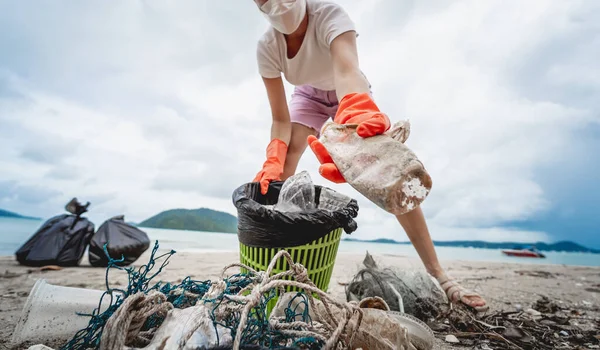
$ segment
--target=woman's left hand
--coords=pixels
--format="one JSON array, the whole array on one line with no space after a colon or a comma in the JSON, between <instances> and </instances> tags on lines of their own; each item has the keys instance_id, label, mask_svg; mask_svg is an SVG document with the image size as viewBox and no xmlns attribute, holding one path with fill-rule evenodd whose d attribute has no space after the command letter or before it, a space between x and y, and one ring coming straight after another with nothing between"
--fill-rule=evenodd
<instances>
[{"instance_id":1,"label":"woman's left hand","mask_svg":"<svg viewBox=\"0 0 600 350\"><path fill-rule=\"evenodd\" d=\"M346 181L337 167L334 163L332 158L329 153L324 146L313 134L307 137L308 144L315 155L321 164L319 168L319 173L326 179L335 183L346 183Z\"/></svg>"}]
</instances>

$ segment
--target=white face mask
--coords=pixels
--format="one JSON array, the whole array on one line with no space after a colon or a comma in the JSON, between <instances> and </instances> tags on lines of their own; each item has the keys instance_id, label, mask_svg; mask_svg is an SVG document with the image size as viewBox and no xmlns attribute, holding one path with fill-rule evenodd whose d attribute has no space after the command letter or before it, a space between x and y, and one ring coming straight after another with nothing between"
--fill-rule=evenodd
<instances>
[{"instance_id":1,"label":"white face mask","mask_svg":"<svg viewBox=\"0 0 600 350\"><path fill-rule=\"evenodd\" d=\"M299 27L306 14L306 0L268 0L265 4L260 7L260 10L274 28L284 34L291 34Z\"/></svg>"}]
</instances>

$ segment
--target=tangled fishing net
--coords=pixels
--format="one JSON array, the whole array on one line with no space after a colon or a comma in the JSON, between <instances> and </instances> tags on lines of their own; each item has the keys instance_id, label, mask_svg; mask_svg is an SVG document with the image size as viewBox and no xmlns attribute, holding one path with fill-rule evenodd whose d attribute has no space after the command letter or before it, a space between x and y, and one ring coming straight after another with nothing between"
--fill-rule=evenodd
<instances>
[{"instance_id":1,"label":"tangled fishing net","mask_svg":"<svg viewBox=\"0 0 600 350\"><path fill-rule=\"evenodd\" d=\"M408 330L383 310L361 308L356 302L339 302L316 287L309 279L305 267L293 262L289 254L283 250L274 257L266 271L256 271L241 264L233 264L224 268L220 279L213 281L200 281L186 278L177 284L161 282L151 283L167 264L174 251L156 257L159 242L155 243L148 263L136 269L118 266L119 260L110 259L106 275L106 289L97 308L92 312L88 326L75 334L61 349L98 349L102 350L143 349L353 349L361 348L378 349L417 349L410 343ZM112 267L128 273L128 284L126 289L113 288L109 285L108 272ZM286 259L291 269L272 275L273 268L280 257ZM248 270L247 274L224 275L231 267L238 267ZM278 301L270 315L266 305L276 296ZM302 292L285 292L285 288L291 286L299 288ZM104 302L110 303L107 307L101 307Z\"/></svg>"},{"instance_id":2,"label":"tangled fishing net","mask_svg":"<svg viewBox=\"0 0 600 350\"><path fill-rule=\"evenodd\" d=\"M429 276L424 272L405 269L397 269L379 267L368 251L363 262L364 267L359 270L346 288L346 294L347 300L361 300L368 297L381 297L388 305L391 310L411 315L428 324L436 320L441 313L448 308L444 294L435 284Z\"/></svg>"}]
</instances>

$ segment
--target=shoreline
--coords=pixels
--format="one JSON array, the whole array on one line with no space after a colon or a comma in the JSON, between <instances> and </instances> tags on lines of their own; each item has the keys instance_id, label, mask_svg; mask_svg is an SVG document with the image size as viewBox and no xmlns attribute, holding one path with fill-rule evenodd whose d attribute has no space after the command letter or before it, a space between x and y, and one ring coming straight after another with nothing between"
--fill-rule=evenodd
<instances>
[{"instance_id":1,"label":"shoreline","mask_svg":"<svg viewBox=\"0 0 600 350\"><path fill-rule=\"evenodd\" d=\"M490 305L490 312L501 311L513 311L521 308L525 310L532 307L543 294L560 305L585 312L588 316L600 319L600 267L580 266L565 266L554 264L541 265L495 262L476 262L455 259L442 261L443 267L464 286L481 294ZM21 266L14 260L14 256L0 257L0 315L0 345L1 349L22 349L23 347L14 348L8 343L31 288L37 279L44 278L49 284L104 290L106 269L90 266L86 256L79 267L64 268L57 271L42 271L38 268ZM238 251L194 253L178 251L169 259L169 263L153 282L159 281L178 282L187 276L199 280L211 280L218 279L223 268L230 264L239 262ZM338 252L328 292L339 300L345 300L345 286L362 266L365 253ZM398 269L424 271L421 261L414 257L370 252L381 267L392 267ZM464 349L465 344L452 345L444 341L445 333L436 333L435 349L447 350L452 349ZM127 286L125 271L111 270L109 275L111 286ZM132 265L138 267L148 262L150 252L148 251ZM237 268L233 268L228 274L237 272ZM159 249L160 253L171 249Z\"/></svg>"},{"instance_id":2,"label":"shoreline","mask_svg":"<svg viewBox=\"0 0 600 350\"><path fill-rule=\"evenodd\" d=\"M479 259L450 259L438 258L442 264L456 262L464 263L487 264L513 265L536 266L555 266L581 268L600 268L600 264L596 265L571 264L552 262L548 260L535 258L515 258L515 261L477 260ZM235 255L239 254L239 250L223 249L188 248L182 249L173 249L175 252L174 256L185 254L231 254ZM415 250L413 254L399 254L383 252L376 252L368 251L373 255L420 260ZM0 255L0 261L8 261L12 260L17 263L15 255ZM353 256L362 254L354 251L338 251L337 256L344 255ZM165 253L171 251L171 248L158 248L158 253ZM87 260L87 249L82 260L82 264L85 264ZM598 255L593 253L574 253L566 252L562 254L583 254ZM497 251L496 249L476 248L471 248L474 249ZM87 265L80 265L80 267L92 267Z\"/></svg>"}]
</instances>

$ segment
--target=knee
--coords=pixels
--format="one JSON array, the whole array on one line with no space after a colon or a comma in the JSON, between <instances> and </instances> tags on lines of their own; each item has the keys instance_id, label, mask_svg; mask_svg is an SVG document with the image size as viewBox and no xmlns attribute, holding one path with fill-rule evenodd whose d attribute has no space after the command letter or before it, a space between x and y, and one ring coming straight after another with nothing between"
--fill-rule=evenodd
<instances>
[{"instance_id":1,"label":"knee","mask_svg":"<svg viewBox=\"0 0 600 350\"><path fill-rule=\"evenodd\" d=\"M305 150L308 145L307 140L308 136L312 134L312 135L316 135L316 131L311 128L302 125L298 125L292 129L292 134L290 139L290 143L288 147L288 155L301 155Z\"/></svg>"},{"instance_id":2,"label":"knee","mask_svg":"<svg viewBox=\"0 0 600 350\"><path fill-rule=\"evenodd\" d=\"M297 137L296 138L292 137L289 144L287 153L289 157L291 154L292 156L302 154L305 149L307 146L307 141Z\"/></svg>"}]
</instances>

